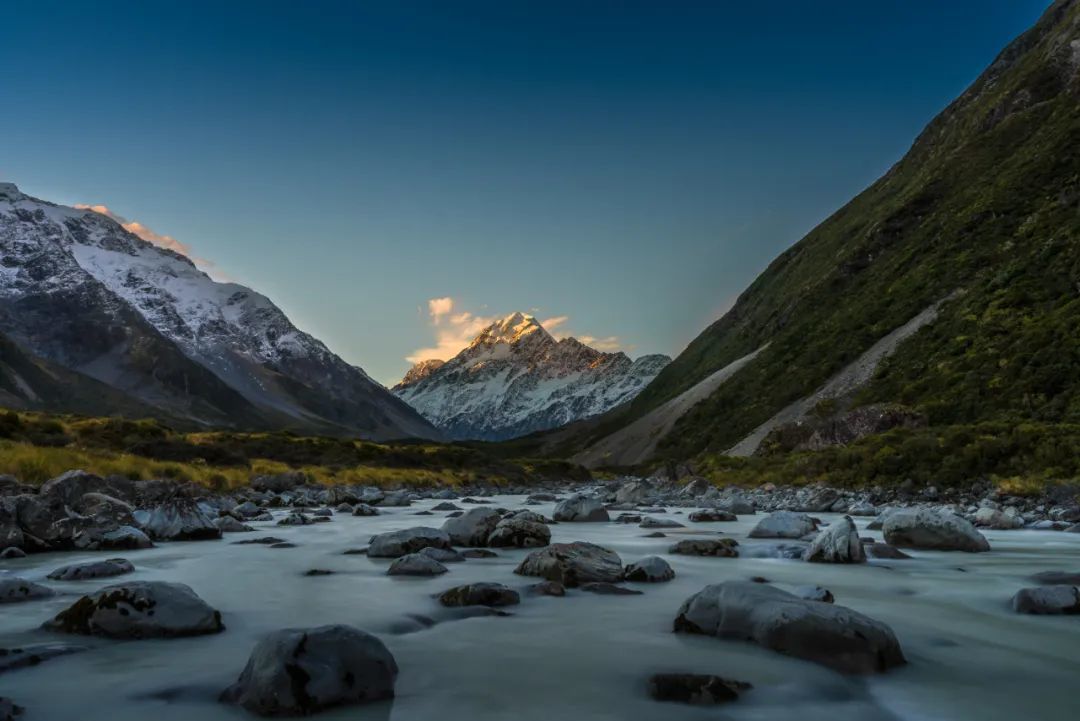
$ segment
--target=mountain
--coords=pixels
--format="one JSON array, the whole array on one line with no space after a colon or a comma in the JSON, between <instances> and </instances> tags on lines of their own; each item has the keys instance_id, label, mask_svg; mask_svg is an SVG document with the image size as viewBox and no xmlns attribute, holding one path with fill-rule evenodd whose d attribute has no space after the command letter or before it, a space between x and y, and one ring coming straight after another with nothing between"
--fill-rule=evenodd
<instances>
[{"instance_id":1,"label":"mountain","mask_svg":"<svg viewBox=\"0 0 1080 721\"><path fill-rule=\"evenodd\" d=\"M601 417L546 437L546 448L598 466L767 453L778 433L797 425L842 420L845 413L883 403L905 407L934 429L989 422L1070 424L1080 422L1080 1L1057 0L1031 29L1012 42L964 93L928 124L905 156L881 178L777 258L738 299L733 308L700 335L629 404ZM888 448L888 462L901 468L917 450Z\"/></svg>"},{"instance_id":2,"label":"mountain","mask_svg":"<svg viewBox=\"0 0 1080 721\"><path fill-rule=\"evenodd\" d=\"M321 432L356 434L373 439L439 436L433 427L358 368L335 356L324 344L296 328L269 299L239 284L215 282L183 255L144 241L104 214L61 206L27 196L11 183L0 183L0 331L27 353L107 385L160 413L200 424L249 428L291 428Z\"/></svg>"},{"instance_id":3,"label":"mountain","mask_svg":"<svg viewBox=\"0 0 1080 721\"><path fill-rule=\"evenodd\" d=\"M663 355L648 355L632 361L623 353L605 353L593 349L571 337L556 341L532 316L515 313L487 327L463 350L449 361L426 361L413 368L392 390L453 439L503 440L554 427L601 413L632 398L671 360Z\"/></svg>"}]
</instances>

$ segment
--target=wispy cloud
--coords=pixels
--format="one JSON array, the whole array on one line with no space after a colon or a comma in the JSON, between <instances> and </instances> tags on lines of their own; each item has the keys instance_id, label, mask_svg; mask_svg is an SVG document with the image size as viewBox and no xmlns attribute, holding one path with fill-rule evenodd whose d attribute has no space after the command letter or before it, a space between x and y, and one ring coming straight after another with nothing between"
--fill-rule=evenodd
<instances>
[{"instance_id":1,"label":"wispy cloud","mask_svg":"<svg viewBox=\"0 0 1080 721\"><path fill-rule=\"evenodd\" d=\"M75 209L89 210L106 216L118 223L125 229L143 240L161 248L173 251L187 257L201 269L213 275L218 279L227 280L227 276L217 268L216 264L208 259L194 255L190 246L169 235L158 233L137 220L130 220L116 213L104 205L74 204Z\"/></svg>"},{"instance_id":2,"label":"wispy cloud","mask_svg":"<svg viewBox=\"0 0 1080 721\"><path fill-rule=\"evenodd\" d=\"M491 315L458 309L458 303L451 297L440 297L427 300L428 322L434 334L434 344L417 350L407 357L408 362L415 363L434 359L448 360L465 348L483 330L506 315ZM566 314L541 320L540 324L558 340L573 335L566 327L571 318ZM600 337L581 335L576 337L584 343L602 351L615 351L623 347L616 336Z\"/></svg>"}]
</instances>

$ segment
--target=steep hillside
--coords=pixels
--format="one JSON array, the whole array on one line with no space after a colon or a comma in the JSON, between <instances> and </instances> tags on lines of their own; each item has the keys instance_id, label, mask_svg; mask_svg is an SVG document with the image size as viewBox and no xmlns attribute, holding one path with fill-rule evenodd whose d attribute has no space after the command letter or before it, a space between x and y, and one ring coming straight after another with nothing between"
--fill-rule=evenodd
<instances>
[{"instance_id":1,"label":"steep hillside","mask_svg":"<svg viewBox=\"0 0 1080 721\"><path fill-rule=\"evenodd\" d=\"M935 306L935 317L878 359L867 382L847 387L810 411L819 414L876 402L898 402L924 415L931 426L997 421L1080 422L1080 30L1080 1L1058 0L1032 29L1010 44L968 90L928 125L904 158L874 184L775 260L739 298L733 309L694 340L631 404L573 433L554 439L563 452L588 448L758 348L765 347L757 357L682 416L658 444L653 461L725 453L786 408L812 397L884 338Z\"/></svg>"}]
</instances>

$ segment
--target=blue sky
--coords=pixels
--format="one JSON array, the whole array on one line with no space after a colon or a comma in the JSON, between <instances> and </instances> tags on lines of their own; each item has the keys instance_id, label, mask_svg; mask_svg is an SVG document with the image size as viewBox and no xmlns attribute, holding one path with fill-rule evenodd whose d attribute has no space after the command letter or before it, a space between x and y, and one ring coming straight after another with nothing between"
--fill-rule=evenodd
<instances>
[{"instance_id":1,"label":"blue sky","mask_svg":"<svg viewBox=\"0 0 1080 721\"><path fill-rule=\"evenodd\" d=\"M1046 8L1047 0L845 0L749 2L143 2L11 0L0 25L0 179L16 182L25 192L58 202L100 204L184 245L214 269L269 295L301 326L383 382L395 382L413 359L447 352L488 318L523 309L550 320L553 329L638 354L677 352L725 309L768 262L897 161L920 129Z\"/></svg>"}]
</instances>

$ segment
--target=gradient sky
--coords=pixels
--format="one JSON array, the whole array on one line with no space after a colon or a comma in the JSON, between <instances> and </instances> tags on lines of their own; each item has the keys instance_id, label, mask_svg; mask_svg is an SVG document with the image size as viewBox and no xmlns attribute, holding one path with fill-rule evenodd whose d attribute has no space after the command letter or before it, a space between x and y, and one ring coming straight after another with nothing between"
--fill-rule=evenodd
<instances>
[{"instance_id":1,"label":"gradient sky","mask_svg":"<svg viewBox=\"0 0 1080 721\"><path fill-rule=\"evenodd\" d=\"M213 270L268 294L296 323L386 384L398 380L420 349L446 348L488 317L520 310L563 320L556 329L630 352L675 354L728 306L769 261L897 161L926 122L969 84L1007 42L1035 22L1048 0L789 0L725 2L170 2L8 0L0 30L0 178L55 202L102 204L214 262ZM432 298L452 298L452 310L431 317Z\"/></svg>"}]
</instances>

